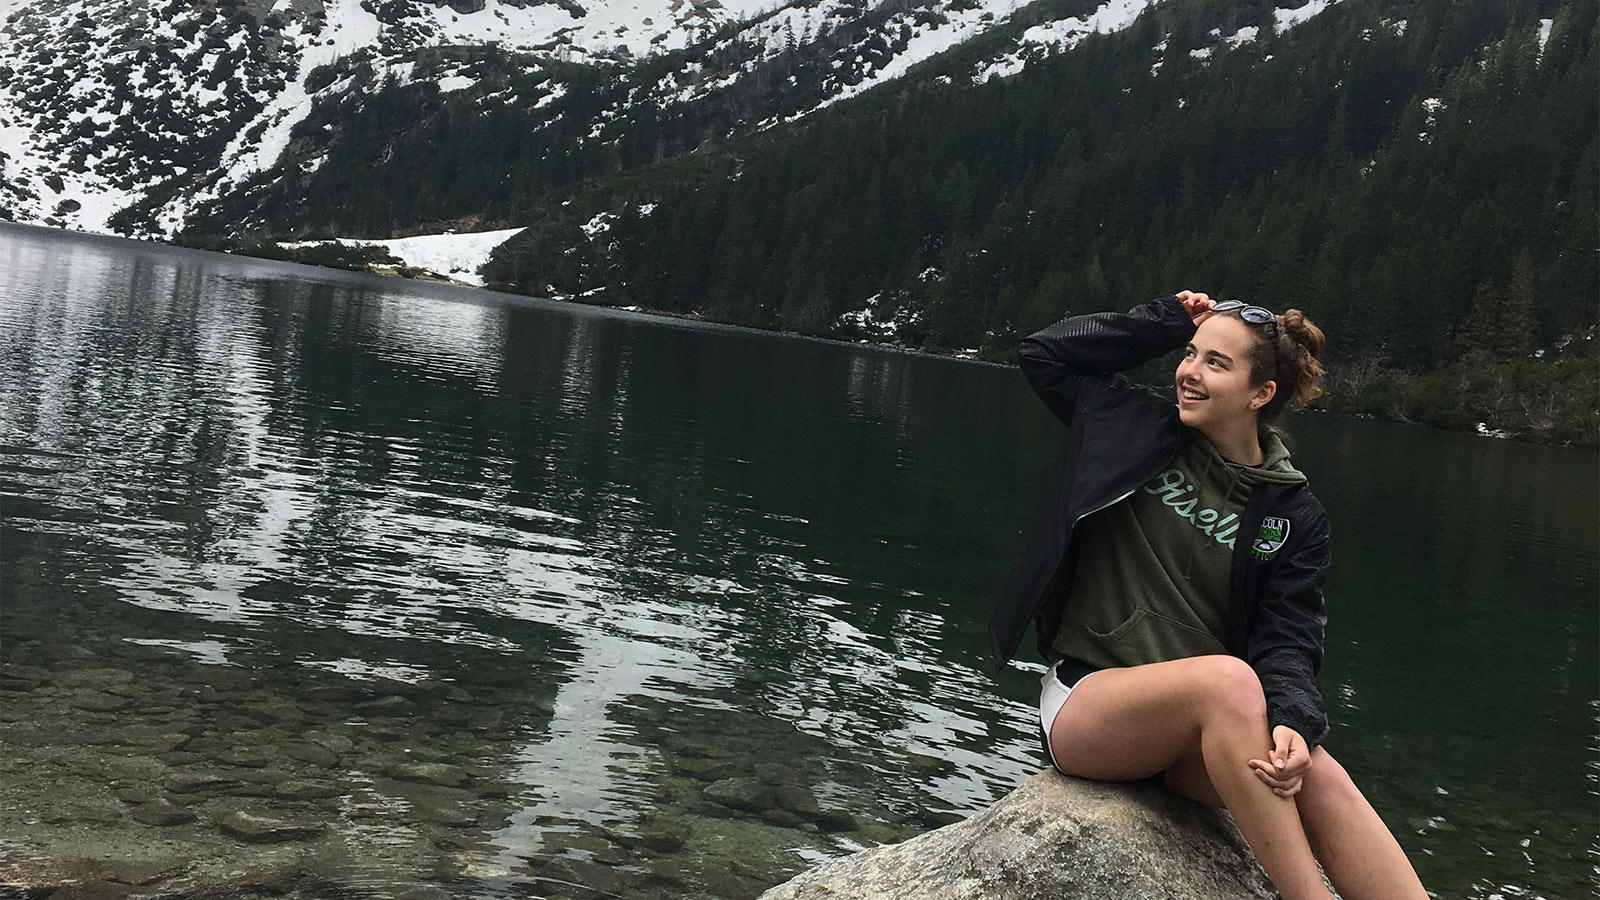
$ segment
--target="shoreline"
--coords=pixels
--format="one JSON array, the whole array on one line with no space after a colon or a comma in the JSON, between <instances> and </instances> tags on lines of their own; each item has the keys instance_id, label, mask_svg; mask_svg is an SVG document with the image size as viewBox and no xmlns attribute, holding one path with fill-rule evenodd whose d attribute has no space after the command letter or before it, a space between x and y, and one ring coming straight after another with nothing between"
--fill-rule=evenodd
<instances>
[{"instance_id":1,"label":"shoreline","mask_svg":"<svg viewBox=\"0 0 1600 900\"><path fill-rule=\"evenodd\" d=\"M1600 450L1600 354L1595 353L1596 336L1592 330L1574 342L1588 345L1589 355L1568 351L1553 359L1452 362L1418 374L1364 363L1334 364L1326 382L1327 390L1309 409L1539 445ZM513 283L464 281L391 255L378 240L347 244L335 239L285 244L274 241L235 243L222 238L150 241L18 223L7 223L76 235L90 235L261 259L466 288L582 306L861 347L869 347L987 365L1010 366L1009 360L985 357L985 349L959 350L842 334L809 334L633 304L624 305L591 301L584 294L532 293ZM1341 378L1340 369L1352 370Z\"/></svg>"}]
</instances>

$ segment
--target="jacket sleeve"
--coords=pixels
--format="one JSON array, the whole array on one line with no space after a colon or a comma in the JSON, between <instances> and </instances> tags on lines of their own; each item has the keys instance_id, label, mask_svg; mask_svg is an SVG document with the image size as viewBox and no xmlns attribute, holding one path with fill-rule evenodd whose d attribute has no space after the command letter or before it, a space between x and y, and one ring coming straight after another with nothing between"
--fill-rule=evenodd
<instances>
[{"instance_id":1,"label":"jacket sleeve","mask_svg":"<svg viewBox=\"0 0 1600 900\"><path fill-rule=\"evenodd\" d=\"M1068 317L1020 341L1018 351L1021 368L1039 397L1065 423L1070 423L1080 390L1091 379L1130 369L1184 345L1195 333L1193 321L1174 295L1138 306L1126 313L1100 313Z\"/></svg>"},{"instance_id":2,"label":"jacket sleeve","mask_svg":"<svg viewBox=\"0 0 1600 900\"><path fill-rule=\"evenodd\" d=\"M1329 525L1319 506L1303 542L1267 574L1247 641L1247 660L1259 676L1267 700L1269 726L1288 725L1301 734L1311 749L1321 744L1330 732L1323 699L1314 681L1323 659L1326 616L1322 587L1331 558Z\"/></svg>"}]
</instances>

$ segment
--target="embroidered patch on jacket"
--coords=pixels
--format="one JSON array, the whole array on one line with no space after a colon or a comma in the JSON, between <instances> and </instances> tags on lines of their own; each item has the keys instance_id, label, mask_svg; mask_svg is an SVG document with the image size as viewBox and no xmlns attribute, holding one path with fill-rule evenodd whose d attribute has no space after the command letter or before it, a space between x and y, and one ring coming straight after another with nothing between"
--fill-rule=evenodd
<instances>
[{"instance_id":1,"label":"embroidered patch on jacket","mask_svg":"<svg viewBox=\"0 0 1600 900\"><path fill-rule=\"evenodd\" d=\"M1251 553L1257 560L1271 560L1285 543L1290 533L1290 523L1288 519L1277 517L1264 517L1257 539L1251 543Z\"/></svg>"}]
</instances>

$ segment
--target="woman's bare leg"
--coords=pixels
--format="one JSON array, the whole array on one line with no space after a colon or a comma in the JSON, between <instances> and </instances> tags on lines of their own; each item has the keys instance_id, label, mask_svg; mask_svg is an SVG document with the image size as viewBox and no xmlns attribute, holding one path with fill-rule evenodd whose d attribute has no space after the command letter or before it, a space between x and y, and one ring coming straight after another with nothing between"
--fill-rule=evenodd
<instances>
[{"instance_id":1,"label":"woman's bare leg","mask_svg":"<svg viewBox=\"0 0 1600 900\"><path fill-rule=\"evenodd\" d=\"M1206 772L1204 759L1198 744L1182 756L1165 771L1165 781L1168 788L1188 798L1212 807L1225 807L1224 802L1217 793Z\"/></svg>"},{"instance_id":2,"label":"woman's bare leg","mask_svg":"<svg viewBox=\"0 0 1600 900\"><path fill-rule=\"evenodd\" d=\"M1198 745L1207 776L1284 900L1330 900L1293 799L1277 797L1251 770L1247 760L1261 757L1271 746L1264 699L1257 675L1241 660L1220 654L1133 667L1103 670L1088 676L1075 687L1051 730L1051 749L1064 772L1100 780L1131 780L1163 772Z\"/></svg>"},{"instance_id":3,"label":"woman's bare leg","mask_svg":"<svg viewBox=\"0 0 1600 900\"><path fill-rule=\"evenodd\" d=\"M1427 893L1400 845L1342 766L1323 747L1312 750L1312 765L1296 798L1299 814L1314 854L1337 891L1346 900L1427 900ZM1197 746L1180 756L1164 773L1169 788L1196 801L1215 806L1224 805L1206 771L1203 755Z\"/></svg>"},{"instance_id":4,"label":"woman's bare leg","mask_svg":"<svg viewBox=\"0 0 1600 900\"><path fill-rule=\"evenodd\" d=\"M1347 773L1323 747L1312 751L1312 763L1296 799L1311 845L1336 890L1346 900L1426 900L1428 895L1401 847Z\"/></svg>"}]
</instances>

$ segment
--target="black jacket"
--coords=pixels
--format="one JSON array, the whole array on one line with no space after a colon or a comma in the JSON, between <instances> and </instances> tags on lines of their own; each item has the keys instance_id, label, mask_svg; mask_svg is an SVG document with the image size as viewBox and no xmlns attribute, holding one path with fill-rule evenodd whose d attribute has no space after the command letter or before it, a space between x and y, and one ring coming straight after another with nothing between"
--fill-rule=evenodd
<instances>
[{"instance_id":1,"label":"black jacket","mask_svg":"<svg viewBox=\"0 0 1600 900\"><path fill-rule=\"evenodd\" d=\"M1067 318L1021 341L1020 363L1033 388L1067 428L1066 441L1047 485L1045 500L1024 549L1014 565L989 629L997 669L1004 667L1019 647L1031 620L1042 655L1060 626L1074 567L1078 522L1126 497L1171 464L1188 440L1171 389L1160 393L1137 385L1119 373L1185 345L1197 330L1177 298L1169 297L1137 307L1126 314L1106 313ZM1243 512L1234 548L1231 578L1229 651L1252 665L1264 687L1270 725L1289 724L1314 748L1328 736L1327 717L1314 680L1323 656L1325 615L1321 588L1330 559L1328 521L1324 509L1305 484L1256 484ZM1288 532L1252 551L1267 517Z\"/></svg>"}]
</instances>

